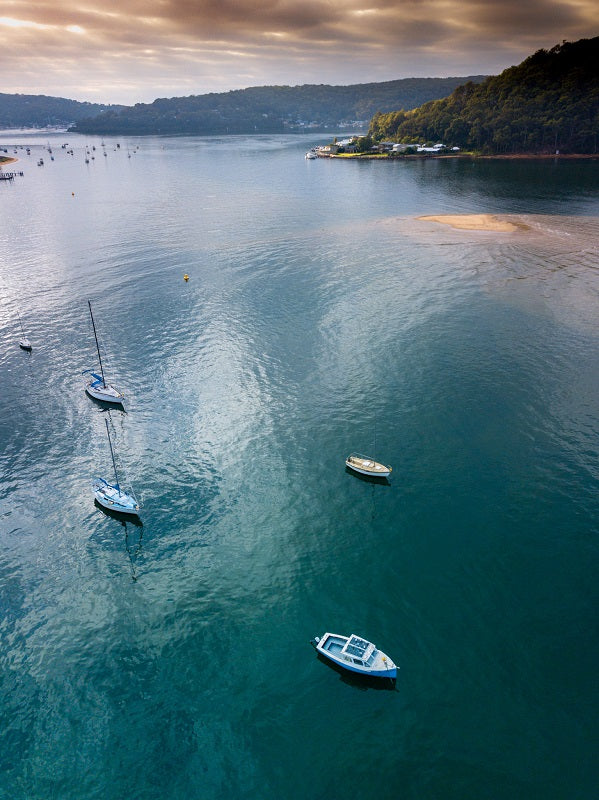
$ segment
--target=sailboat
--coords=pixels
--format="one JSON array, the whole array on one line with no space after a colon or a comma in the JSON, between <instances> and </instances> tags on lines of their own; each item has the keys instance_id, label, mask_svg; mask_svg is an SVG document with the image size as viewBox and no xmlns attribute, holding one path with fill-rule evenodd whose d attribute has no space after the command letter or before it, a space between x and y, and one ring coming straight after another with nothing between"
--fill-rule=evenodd
<instances>
[{"instance_id":1,"label":"sailboat","mask_svg":"<svg viewBox=\"0 0 599 800\"><path fill-rule=\"evenodd\" d=\"M101 376L90 370L85 370L83 374L90 373L92 379L86 383L86 392L93 398L104 402L122 405L124 400L124 395L111 385L106 383L95 324L91 307L91 303L88 299L89 310L93 328L100 367Z\"/></svg>"},{"instance_id":2,"label":"sailboat","mask_svg":"<svg viewBox=\"0 0 599 800\"><path fill-rule=\"evenodd\" d=\"M388 478L392 471L392 467L378 462L372 457L353 452L346 458L345 463L348 468L359 474L374 478ZM375 420L374 447L376 453L376 422Z\"/></svg>"},{"instance_id":3,"label":"sailboat","mask_svg":"<svg viewBox=\"0 0 599 800\"><path fill-rule=\"evenodd\" d=\"M17 310L22 336L19 340L19 345L23 350L30 351L32 350L32 345L29 339L25 334L19 312Z\"/></svg>"},{"instance_id":4,"label":"sailboat","mask_svg":"<svg viewBox=\"0 0 599 800\"><path fill-rule=\"evenodd\" d=\"M109 432L108 421L105 419L106 430L115 474L115 483L111 484L102 478L94 478L91 483L92 488L95 498L98 503L109 511L139 516L141 505L132 493L128 493L122 490L119 483L114 454Z\"/></svg>"}]
</instances>

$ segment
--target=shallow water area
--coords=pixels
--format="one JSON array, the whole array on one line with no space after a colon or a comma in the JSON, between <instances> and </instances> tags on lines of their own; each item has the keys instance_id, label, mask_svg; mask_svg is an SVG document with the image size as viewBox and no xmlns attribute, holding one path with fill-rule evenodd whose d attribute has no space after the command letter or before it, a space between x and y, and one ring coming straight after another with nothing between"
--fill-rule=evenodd
<instances>
[{"instance_id":1,"label":"shallow water area","mask_svg":"<svg viewBox=\"0 0 599 800\"><path fill-rule=\"evenodd\" d=\"M377 798L589 798L594 792L597 735L596 638L599 491L599 163L307 161L303 153L321 140L302 136L118 139L23 133L0 136L10 152L15 144L24 176L0 186L5 246L0 253L0 705L0 792L11 798L109 798L335 797L354 793L358 785ZM395 691L381 691L326 668L308 642L326 631L364 636L399 666ZM142 525L107 515L93 503L91 478L114 479L104 420L108 421L120 478L143 502ZM107 379L125 393L125 408L108 410L85 395L83 370L99 368L86 300L92 302ZM459 230L416 217L464 214L513 217L529 227L510 232ZM394 467L388 485L367 482L345 470L345 458L355 450ZM17 309L34 350L20 351Z\"/></svg>"}]
</instances>

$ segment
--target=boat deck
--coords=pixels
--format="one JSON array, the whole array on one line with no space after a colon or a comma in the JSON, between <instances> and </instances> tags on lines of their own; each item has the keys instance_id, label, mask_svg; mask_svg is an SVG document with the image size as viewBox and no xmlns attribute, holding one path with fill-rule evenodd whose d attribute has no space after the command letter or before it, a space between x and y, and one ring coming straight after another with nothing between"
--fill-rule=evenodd
<instances>
[{"instance_id":1,"label":"boat deck","mask_svg":"<svg viewBox=\"0 0 599 800\"><path fill-rule=\"evenodd\" d=\"M386 475L391 472L391 468L374 460L367 457L356 454L351 454L346 460L346 464L350 467L352 467L374 475L379 474Z\"/></svg>"},{"instance_id":2,"label":"boat deck","mask_svg":"<svg viewBox=\"0 0 599 800\"><path fill-rule=\"evenodd\" d=\"M322 649L335 655L338 655L342 650L348 639L335 636L329 636L323 644Z\"/></svg>"}]
</instances>

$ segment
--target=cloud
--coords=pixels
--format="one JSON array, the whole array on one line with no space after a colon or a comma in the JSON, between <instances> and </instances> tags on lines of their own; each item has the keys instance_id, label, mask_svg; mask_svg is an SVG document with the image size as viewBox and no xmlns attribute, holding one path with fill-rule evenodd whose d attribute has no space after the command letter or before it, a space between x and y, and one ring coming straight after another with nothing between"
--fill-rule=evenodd
<instances>
[{"instance_id":1,"label":"cloud","mask_svg":"<svg viewBox=\"0 0 599 800\"><path fill-rule=\"evenodd\" d=\"M500 3L483 0L464 0L458 4L444 0L347 0L343 2L301 0L83 0L75 6L62 0L0 0L0 30L4 42L0 57L4 92L42 93L111 102L147 101L159 96L196 93L272 83L350 83L406 77L496 73L542 47L550 47L564 39L572 40L595 35L599 21L594 0L504 0Z\"/></svg>"}]
</instances>

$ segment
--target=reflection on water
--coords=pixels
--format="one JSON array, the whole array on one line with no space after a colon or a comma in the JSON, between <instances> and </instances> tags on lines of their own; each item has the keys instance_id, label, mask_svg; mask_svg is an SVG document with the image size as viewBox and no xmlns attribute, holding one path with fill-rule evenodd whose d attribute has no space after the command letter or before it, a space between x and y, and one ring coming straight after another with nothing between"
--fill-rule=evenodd
<instances>
[{"instance_id":1,"label":"reflection on water","mask_svg":"<svg viewBox=\"0 0 599 800\"><path fill-rule=\"evenodd\" d=\"M138 576L138 571L137 562L142 554L143 522L139 517L118 512L104 507L94 498L94 506L107 517L112 519L119 523L123 530L118 533L124 534L125 540L125 549L129 558L132 580L137 582Z\"/></svg>"},{"instance_id":2,"label":"reflection on water","mask_svg":"<svg viewBox=\"0 0 599 800\"><path fill-rule=\"evenodd\" d=\"M383 476L370 476L359 473L346 466L345 471L347 474L360 480L366 483L369 483L377 485L391 486L391 481L387 477Z\"/></svg>"},{"instance_id":3,"label":"reflection on water","mask_svg":"<svg viewBox=\"0 0 599 800\"><path fill-rule=\"evenodd\" d=\"M94 505L107 516L122 523L126 528L127 522L136 527L143 527L143 521L138 517L133 515L127 514L103 507L95 498L94 500Z\"/></svg>"}]
</instances>

